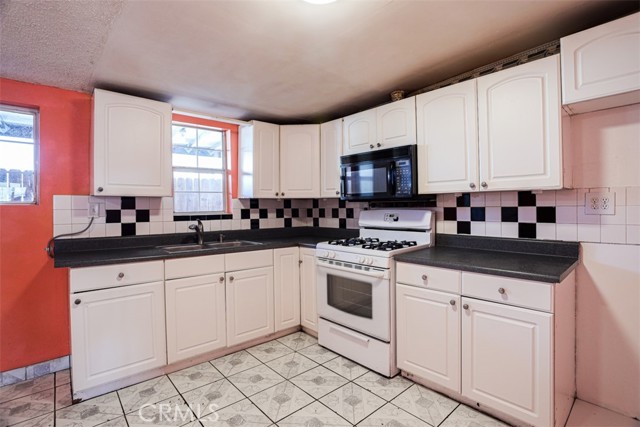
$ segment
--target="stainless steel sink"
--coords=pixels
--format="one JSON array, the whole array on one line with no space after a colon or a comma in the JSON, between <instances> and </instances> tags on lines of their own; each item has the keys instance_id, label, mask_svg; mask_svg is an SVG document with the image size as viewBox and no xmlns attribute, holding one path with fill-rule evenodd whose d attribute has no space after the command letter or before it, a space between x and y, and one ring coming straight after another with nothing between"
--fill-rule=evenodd
<instances>
[{"instance_id":1,"label":"stainless steel sink","mask_svg":"<svg viewBox=\"0 0 640 427\"><path fill-rule=\"evenodd\" d=\"M210 249L220 249L255 246L260 245L264 243L242 240L236 240L238 241L218 242L212 242L201 245L195 243L191 243L172 245L159 246L156 248L169 253L175 253L192 252Z\"/></svg>"}]
</instances>

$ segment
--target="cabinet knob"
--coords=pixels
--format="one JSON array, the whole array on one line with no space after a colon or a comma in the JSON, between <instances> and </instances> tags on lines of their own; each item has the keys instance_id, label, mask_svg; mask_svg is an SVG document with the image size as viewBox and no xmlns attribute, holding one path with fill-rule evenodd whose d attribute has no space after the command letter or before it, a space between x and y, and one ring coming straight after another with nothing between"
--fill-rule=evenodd
<instances>
[{"instance_id":1,"label":"cabinet knob","mask_svg":"<svg viewBox=\"0 0 640 427\"><path fill-rule=\"evenodd\" d=\"M125 275L123 272L120 272L117 277L119 281L120 280L123 279Z\"/></svg>"},{"instance_id":2,"label":"cabinet knob","mask_svg":"<svg viewBox=\"0 0 640 427\"><path fill-rule=\"evenodd\" d=\"M103 192L104 188L103 190L103 187L98 187L97 190L99 192Z\"/></svg>"},{"instance_id":3,"label":"cabinet knob","mask_svg":"<svg viewBox=\"0 0 640 427\"><path fill-rule=\"evenodd\" d=\"M222 275L219 279L220 284L221 283L224 282L224 278Z\"/></svg>"},{"instance_id":4,"label":"cabinet knob","mask_svg":"<svg viewBox=\"0 0 640 427\"><path fill-rule=\"evenodd\" d=\"M488 184L487 183L483 181L482 183L481 181L481 185L483 188L487 188L488 186Z\"/></svg>"},{"instance_id":5,"label":"cabinet knob","mask_svg":"<svg viewBox=\"0 0 640 427\"><path fill-rule=\"evenodd\" d=\"M505 294L506 292L507 291L503 288L501 286L498 290L499 293L501 294Z\"/></svg>"},{"instance_id":6,"label":"cabinet knob","mask_svg":"<svg viewBox=\"0 0 640 427\"><path fill-rule=\"evenodd\" d=\"M426 281L428 278L429 277L425 274L424 273L421 277L423 281Z\"/></svg>"},{"instance_id":7,"label":"cabinet knob","mask_svg":"<svg viewBox=\"0 0 640 427\"><path fill-rule=\"evenodd\" d=\"M475 189L476 187L475 182L474 184L473 182L469 184L469 186L471 189Z\"/></svg>"},{"instance_id":8,"label":"cabinet knob","mask_svg":"<svg viewBox=\"0 0 640 427\"><path fill-rule=\"evenodd\" d=\"M283 192L279 194L282 196L285 196L285 193Z\"/></svg>"},{"instance_id":9,"label":"cabinet knob","mask_svg":"<svg viewBox=\"0 0 640 427\"><path fill-rule=\"evenodd\" d=\"M75 305L77 305L81 304L81 299L76 299L74 302Z\"/></svg>"},{"instance_id":10,"label":"cabinet knob","mask_svg":"<svg viewBox=\"0 0 640 427\"><path fill-rule=\"evenodd\" d=\"M370 149L373 149L374 147L374 145L372 144L370 144Z\"/></svg>"},{"instance_id":11,"label":"cabinet knob","mask_svg":"<svg viewBox=\"0 0 640 427\"><path fill-rule=\"evenodd\" d=\"M234 280L234 276L230 276L229 279L230 282L233 282Z\"/></svg>"},{"instance_id":12,"label":"cabinet knob","mask_svg":"<svg viewBox=\"0 0 640 427\"><path fill-rule=\"evenodd\" d=\"M467 310L469 309L469 305L467 304L463 304L463 309Z\"/></svg>"},{"instance_id":13,"label":"cabinet knob","mask_svg":"<svg viewBox=\"0 0 640 427\"><path fill-rule=\"evenodd\" d=\"M341 193L338 191L336 191L336 195L339 195Z\"/></svg>"},{"instance_id":14,"label":"cabinet knob","mask_svg":"<svg viewBox=\"0 0 640 427\"><path fill-rule=\"evenodd\" d=\"M456 301L452 299L453 300L449 300L451 301L449 302L451 306L455 306L456 305Z\"/></svg>"},{"instance_id":15,"label":"cabinet knob","mask_svg":"<svg viewBox=\"0 0 640 427\"><path fill-rule=\"evenodd\" d=\"M280 194L277 192L276 191L275 196L278 196Z\"/></svg>"},{"instance_id":16,"label":"cabinet knob","mask_svg":"<svg viewBox=\"0 0 640 427\"><path fill-rule=\"evenodd\" d=\"M382 144L381 143L377 143L376 145L378 148L382 146Z\"/></svg>"}]
</instances>

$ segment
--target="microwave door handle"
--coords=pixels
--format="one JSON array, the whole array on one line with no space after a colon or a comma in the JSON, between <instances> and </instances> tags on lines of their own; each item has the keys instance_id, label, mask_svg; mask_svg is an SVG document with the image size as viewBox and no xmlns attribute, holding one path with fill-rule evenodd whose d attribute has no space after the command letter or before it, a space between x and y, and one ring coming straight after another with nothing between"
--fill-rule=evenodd
<instances>
[{"instance_id":1,"label":"microwave door handle","mask_svg":"<svg viewBox=\"0 0 640 427\"><path fill-rule=\"evenodd\" d=\"M387 178L390 192L391 196L396 194L396 167L395 163L391 163L387 172Z\"/></svg>"}]
</instances>

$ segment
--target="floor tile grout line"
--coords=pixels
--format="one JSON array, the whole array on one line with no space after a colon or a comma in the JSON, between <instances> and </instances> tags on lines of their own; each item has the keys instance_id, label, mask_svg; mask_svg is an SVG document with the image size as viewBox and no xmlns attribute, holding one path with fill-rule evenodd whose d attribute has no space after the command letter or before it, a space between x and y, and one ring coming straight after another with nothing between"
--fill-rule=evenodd
<instances>
[{"instance_id":1,"label":"floor tile grout line","mask_svg":"<svg viewBox=\"0 0 640 427\"><path fill-rule=\"evenodd\" d=\"M437 427L441 426L460 406L462 404L458 402L458 403L450 413L439 423L437 424L439 425L435 427Z\"/></svg>"}]
</instances>

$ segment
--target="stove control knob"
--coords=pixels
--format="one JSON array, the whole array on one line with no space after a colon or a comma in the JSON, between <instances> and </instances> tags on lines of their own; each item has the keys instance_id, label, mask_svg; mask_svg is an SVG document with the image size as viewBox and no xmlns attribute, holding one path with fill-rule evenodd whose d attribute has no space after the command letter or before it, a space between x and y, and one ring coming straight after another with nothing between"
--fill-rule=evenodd
<instances>
[{"instance_id":1,"label":"stove control knob","mask_svg":"<svg viewBox=\"0 0 640 427\"><path fill-rule=\"evenodd\" d=\"M329 255L330 258L334 259L336 257L336 253L334 252L330 252Z\"/></svg>"},{"instance_id":2,"label":"stove control knob","mask_svg":"<svg viewBox=\"0 0 640 427\"><path fill-rule=\"evenodd\" d=\"M367 260L367 264L370 265L372 265L374 261L372 258L368 258Z\"/></svg>"},{"instance_id":3,"label":"stove control knob","mask_svg":"<svg viewBox=\"0 0 640 427\"><path fill-rule=\"evenodd\" d=\"M329 257L329 252L327 251L325 251L321 253L321 256L327 258L325 257Z\"/></svg>"},{"instance_id":4,"label":"stove control knob","mask_svg":"<svg viewBox=\"0 0 640 427\"><path fill-rule=\"evenodd\" d=\"M366 258L364 257L358 257L358 263L363 264L366 262Z\"/></svg>"}]
</instances>

